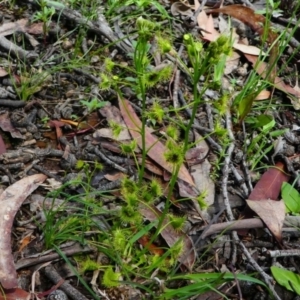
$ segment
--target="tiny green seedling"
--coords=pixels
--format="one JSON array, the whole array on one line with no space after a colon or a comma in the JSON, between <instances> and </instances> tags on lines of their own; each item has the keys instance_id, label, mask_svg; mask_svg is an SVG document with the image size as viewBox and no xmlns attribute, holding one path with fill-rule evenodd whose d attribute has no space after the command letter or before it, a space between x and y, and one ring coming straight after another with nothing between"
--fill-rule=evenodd
<instances>
[{"instance_id":1,"label":"tiny green seedling","mask_svg":"<svg viewBox=\"0 0 300 300\"><path fill-rule=\"evenodd\" d=\"M80 103L84 105L88 110L89 114L90 113L107 105L110 102L104 101L100 101L96 98L94 98L90 101L81 100Z\"/></svg>"},{"instance_id":2,"label":"tiny green seedling","mask_svg":"<svg viewBox=\"0 0 300 300\"><path fill-rule=\"evenodd\" d=\"M52 17L55 13L55 8L53 7L48 7L47 5L47 1L41 0L39 3L41 7L41 11L36 13L33 17L33 21L42 21L43 23L43 29L44 39L46 39L46 35L47 37L49 27Z\"/></svg>"}]
</instances>

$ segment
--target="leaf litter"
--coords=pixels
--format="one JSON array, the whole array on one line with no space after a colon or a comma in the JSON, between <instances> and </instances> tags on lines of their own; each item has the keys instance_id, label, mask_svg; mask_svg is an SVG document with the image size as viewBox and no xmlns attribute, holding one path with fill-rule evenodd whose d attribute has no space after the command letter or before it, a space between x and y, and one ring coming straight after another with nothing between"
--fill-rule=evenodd
<instances>
[{"instance_id":1,"label":"leaf litter","mask_svg":"<svg viewBox=\"0 0 300 300\"><path fill-rule=\"evenodd\" d=\"M123 7L116 8L120 15L114 19L114 9L103 3L104 13L91 9L97 18L91 22L82 8L50 1L48 4L56 9L57 18L50 18L46 32L43 21L29 24L28 14L38 14L39 10L34 4L26 16L16 14L14 21L4 21L0 27L1 43L4 53L0 71L2 94L0 98L0 125L1 129L0 166L3 193L1 197L7 205L2 206L2 230L7 233L0 240L0 245L3 250L0 279L6 299L27 299L30 295L29 285L18 284L16 268L33 271L32 266L48 261L60 271L71 265L54 263L60 256L51 249L46 251L42 231L58 228L51 245L63 256L74 256L76 263L68 273L74 278L74 267L91 279L90 270L82 271L81 267L91 261L100 261L100 256L106 257L93 276L93 290L82 282L75 291L53 281L53 286L45 283L44 265L37 272L44 281L35 283L41 292L36 297L45 297L48 292L63 289L77 299L72 293L79 292L82 299L96 299L112 293L121 299L135 292L145 299L165 293L161 286L151 292L145 283L145 289L126 288L126 284L109 288L104 281L107 275L104 266L110 265L115 275L124 271L122 261L136 269L125 279L140 284L144 278L138 275L158 265L153 274L147 274L148 278L163 282L171 268L168 264L173 263L172 272L202 272L219 271L231 263L242 272L247 272L246 263L236 264L236 258L247 257L252 265L257 266L242 246L238 251L226 240L228 227L235 228L242 237L245 232L251 236L255 250L268 261L267 254L262 251L260 236L254 237L249 229L267 227L276 240L275 244L268 234L261 238L269 248L286 247L285 228L297 223L297 216L288 216L284 202L279 200L283 183L293 180L298 189L298 130L280 137L281 130L295 128L298 122L297 113L291 109L282 109L281 105L292 104L297 111L299 94L296 80L288 78L279 69L276 35L270 27L264 47L245 31L241 33L236 22L227 22L226 15L239 20L262 37L265 18L246 6L226 4L221 8L207 7L198 14L197 21L202 36L195 34L198 41L202 41L205 49L222 35L231 36L234 50L226 59L222 82L224 89L226 80L229 94L224 110L247 82L247 75L254 69L262 80L268 80L273 84L253 95L253 100L243 115L244 129L234 122L235 112L233 108L233 127L228 123L219 101L223 95L212 85L202 94L204 102L197 109L196 119L189 137L191 143L179 172L174 191L170 196L170 180L174 168L165 160L165 134L171 121L188 120L188 109L193 99L190 82L192 74L185 49L180 49L183 34L195 31L189 22L202 4L196 1L194 6L183 1L162 5L154 0L154 11L162 13L164 8L175 19L170 19L172 32L162 32L162 39L172 36L170 56L158 51L161 42L158 35L148 41L156 65L167 66L172 57L172 65L181 70L147 90L147 110L157 99L169 116L159 121L148 118L145 130L147 154L144 180L149 183L155 180L162 190L162 196L149 206L137 205L133 208L142 215L145 227L161 218L165 203L172 214L165 216L156 238L152 241L155 230L151 229L139 238L135 249L127 244L121 260L113 259L120 255L116 247L114 255L105 255L112 245L116 219L125 201L120 193L124 178L135 180L141 159L141 127L139 90L125 84L126 80L134 84L132 53L137 38L135 25L123 16ZM258 105L265 99L277 104L276 108L266 105L263 113L274 119L275 128L262 134L257 121ZM215 200L222 197L224 186L227 191L230 208L235 211L236 220L227 224L222 202ZM176 94L181 101L187 101L176 114L170 108ZM75 40L81 31L73 30L83 23L90 34L83 35L82 44ZM122 149L133 141L139 146L133 155L126 155ZM187 218L181 230L174 230L172 223L183 216ZM124 235L135 232L135 224L123 222ZM172 248L182 242L182 251L172 263ZM235 137L228 139L215 129L232 130ZM279 62L293 69L285 51ZM142 14L139 2L129 1L129 7ZM259 156L258 170L251 168L251 158ZM254 292L248 295L242 286L240 298L252 299ZM134 262L129 254L141 250L143 254ZM36 188L43 197L26 199ZM203 77L198 84L200 89L213 78ZM235 143L226 172L227 151ZM73 240L72 251L60 241ZM74 231L63 240L64 229ZM184 281L174 283L176 288L190 283ZM90 245L100 237L97 250ZM96 106L92 121L90 117L93 102ZM269 75L268 70L273 63L277 65ZM215 18L221 12L226 20ZM219 285L219 292L226 293L226 289ZM89 253L77 260L75 255ZM118 136L113 132L120 124ZM164 261L165 265L156 264L157 260ZM150 61L149 70L156 70ZM280 149L273 146L280 140ZM49 184L42 184L47 175ZM248 219L238 221L238 215ZM263 279L266 274L258 268ZM43 196L49 189L50 197ZM101 281L94 278L103 274ZM274 43L273 51L267 48ZM138 187L141 194L145 187ZM275 278L282 286L286 284ZM296 235L290 238L299 241ZM232 258L228 253L235 253Z\"/></svg>"}]
</instances>

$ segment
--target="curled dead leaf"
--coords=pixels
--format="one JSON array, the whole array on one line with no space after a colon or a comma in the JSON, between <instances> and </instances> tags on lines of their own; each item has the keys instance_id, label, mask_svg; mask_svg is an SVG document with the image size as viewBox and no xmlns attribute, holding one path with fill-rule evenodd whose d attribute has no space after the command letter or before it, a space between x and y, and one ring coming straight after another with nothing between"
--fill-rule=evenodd
<instances>
[{"instance_id":1,"label":"curled dead leaf","mask_svg":"<svg viewBox=\"0 0 300 300\"><path fill-rule=\"evenodd\" d=\"M14 263L14 259L12 254L11 245L11 230L13 222L15 215L20 207L27 197L29 195L48 177L43 174L37 174L30 176L26 177L18 181L7 188L0 196L0 227L2 230L0 237L0 247L1 251L0 260L0 281L4 289L12 289L17 287L17 275Z\"/></svg>"},{"instance_id":2,"label":"curled dead leaf","mask_svg":"<svg viewBox=\"0 0 300 300\"><path fill-rule=\"evenodd\" d=\"M266 199L260 201L252 200L245 200L249 206L263 221L269 229L279 243L281 244L282 240L282 229L285 217L285 203L281 200L277 201Z\"/></svg>"}]
</instances>

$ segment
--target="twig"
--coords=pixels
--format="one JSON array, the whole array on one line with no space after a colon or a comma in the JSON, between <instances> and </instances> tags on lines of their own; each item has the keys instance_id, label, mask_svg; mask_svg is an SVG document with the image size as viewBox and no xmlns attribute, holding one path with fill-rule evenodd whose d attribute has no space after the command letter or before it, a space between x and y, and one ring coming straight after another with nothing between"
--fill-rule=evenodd
<instances>
[{"instance_id":1,"label":"twig","mask_svg":"<svg viewBox=\"0 0 300 300\"><path fill-rule=\"evenodd\" d=\"M31 59L36 59L38 56L38 54L32 51L27 51L23 49L15 44L11 42L3 36L0 36L0 47L8 52L9 56L11 54L17 58L22 59L20 60Z\"/></svg>"},{"instance_id":2,"label":"twig","mask_svg":"<svg viewBox=\"0 0 300 300\"><path fill-rule=\"evenodd\" d=\"M180 74L181 73L180 70L176 70L175 73L174 85L173 90L173 105L175 109L178 108L179 108L178 93L179 86Z\"/></svg>"},{"instance_id":3,"label":"twig","mask_svg":"<svg viewBox=\"0 0 300 300\"><path fill-rule=\"evenodd\" d=\"M119 40L115 35L113 31L108 25L103 16L102 17L103 20L100 23L100 20L96 22L89 21L89 20L82 15L77 11L66 8L65 6L60 3L57 4L53 2L51 2L51 7L55 8L57 12L57 14L60 14L67 19L76 23L76 24L85 26L91 31L95 33L100 36L104 36L110 41L116 44L121 50L126 52L127 51L126 47L125 50L123 46L119 41ZM36 4L34 0L26 0L26 2L34 4Z\"/></svg>"},{"instance_id":4,"label":"twig","mask_svg":"<svg viewBox=\"0 0 300 300\"><path fill-rule=\"evenodd\" d=\"M41 256L36 257L32 257L21 259L16 263L16 270L18 270L27 267L32 266L50 261L56 260L57 259L61 259L61 256L57 253L52 253L52 254ZM69 248L70 249L60 250L67 256L71 256L76 254L89 253L94 251L93 249L87 246L83 247L82 247L78 244L76 244Z\"/></svg>"},{"instance_id":5,"label":"twig","mask_svg":"<svg viewBox=\"0 0 300 300\"><path fill-rule=\"evenodd\" d=\"M62 182L62 179L59 177L46 170L42 167L36 164L35 163L32 167L36 170L46 175L51 178L54 178L56 181L61 182Z\"/></svg>"},{"instance_id":6,"label":"twig","mask_svg":"<svg viewBox=\"0 0 300 300\"><path fill-rule=\"evenodd\" d=\"M234 217L230 206L227 187L229 173L231 161L231 157L234 149L235 148L234 141L235 140L234 135L231 129L232 128L231 115L229 108L226 113L226 126L229 138L231 142L229 145L224 162L224 166L222 171L223 175L222 182L222 191L224 202L226 213L230 221L234 221ZM232 263L234 266L236 262L236 258L237 250L236 245L234 242L233 246L232 257ZM239 238L236 232L232 232L232 237L234 241L239 241Z\"/></svg>"},{"instance_id":7,"label":"twig","mask_svg":"<svg viewBox=\"0 0 300 300\"><path fill-rule=\"evenodd\" d=\"M231 141L227 150L226 156L224 162L224 166L222 171L223 175L222 184L222 192L224 200L224 203L228 219L231 221L235 220L230 206L227 188L227 185L230 167L231 159L232 154L235 146L234 143L235 138L231 129L232 124L231 121L231 115L229 110L227 110L226 115L226 125L229 138Z\"/></svg>"},{"instance_id":8,"label":"twig","mask_svg":"<svg viewBox=\"0 0 300 300\"><path fill-rule=\"evenodd\" d=\"M273 286L272 282L272 278L267 274L263 271L263 270L252 257L251 255L245 246L241 241L239 244L241 247L245 256L246 256L250 264L252 264L252 265L264 280L266 284L267 284L273 295L272 296L277 300L282 300L278 295Z\"/></svg>"},{"instance_id":9,"label":"twig","mask_svg":"<svg viewBox=\"0 0 300 300\"><path fill-rule=\"evenodd\" d=\"M214 128L213 116L211 108L212 107L208 104L205 105L206 110L206 114L208 119L209 128L212 129Z\"/></svg>"},{"instance_id":10,"label":"twig","mask_svg":"<svg viewBox=\"0 0 300 300\"><path fill-rule=\"evenodd\" d=\"M122 181L121 179L117 179L117 180L110 182L106 184L99 185L97 188L97 190L102 191L106 191L120 188Z\"/></svg>"},{"instance_id":11,"label":"twig","mask_svg":"<svg viewBox=\"0 0 300 300\"><path fill-rule=\"evenodd\" d=\"M88 300L88 298L87 298L71 285L67 282L65 281L61 286L60 284L60 289L62 290L69 296L73 299L76 300ZM45 275L55 284L63 279L52 265L50 265L45 268Z\"/></svg>"},{"instance_id":12,"label":"twig","mask_svg":"<svg viewBox=\"0 0 300 300\"><path fill-rule=\"evenodd\" d=\"M299 256L300 254L300 249L284 249L282 250L273 250L267 251L267 255L268 253L272 258L281 257L295 256Z\"/></svg>"},{"instance_id":13,"label":"twig","mask_svg":"<svg viewBox=\"0 0 300 300\"><path fill-rule=\"evenodd\" d=\"M102 81L99 78L89 73L78 68L74 68L74 71L86 77L96 83L98 84Z\"/></svg>"},{"instance_id":14,"label":"twig","mask_svg":"<svg viewBox=\"0 0 300 300\"><path fill-rule=\"evenodd\" d=\"M4 99L0 99L0 106L4 106L16 108L24 107L26 104L26 102L24 101L14 100Z\"/></svg>"},{"instance_id":15,"label":"twig","mask_svg":"<svg viewBox=\"0 0 300 300\"><path fill-rule=\"evenodd\" d=\"M243 191L244 193L244 197L247 197L249 195L249 191L246 184L245 185L245 181L244 179L240 174L233 164L231 162L230 164L230 168L239 184L239 185Z\"/></svg>"},{"instance_id":16,"label":"twig","mask_svg":"<svg viewBox=\"0 0 300 300\"><path fill-rule=\"evenodd\" d=\"M95 147L95 149L94 150L96 155L98 156L105 162L109 165L118 170L126 174L128 174L129 173L127 169L120 166L108 158L105 154L100 151L99 147Z\"/></svg>"},{"instance_id":17,"label":"twig","mask_svg":"<svg viewBox=\"0 0 300 300\"><path fill-rule=\"evenodd\" d=\"M253 218L251 219L247 219L237 220L210 225L205 226L202 235L201 234L202 239L204 239L208 236L222 232L237 230L244 229L261 228L265 227L265 226L261 219L257 218Z\"/></svg>"}]
</instances>

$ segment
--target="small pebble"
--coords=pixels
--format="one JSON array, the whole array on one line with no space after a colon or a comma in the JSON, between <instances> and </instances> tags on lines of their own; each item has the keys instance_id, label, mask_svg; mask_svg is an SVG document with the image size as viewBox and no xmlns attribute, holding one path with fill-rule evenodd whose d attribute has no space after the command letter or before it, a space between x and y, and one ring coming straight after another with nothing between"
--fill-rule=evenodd
<instances>
[{"instance_id":1,"label":"small pebble","mask_svg":"<svg viewBox=\"0 0 300 300\"><path fill-rule=\"evenodd\" d=\"M48 295L47 300L68 300L68 298L66 294L61 290L58 289L52 292Z\"/></svg>"}]
</instances>

